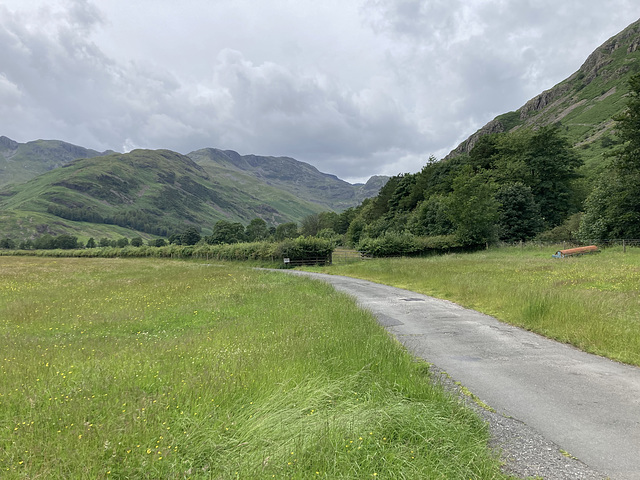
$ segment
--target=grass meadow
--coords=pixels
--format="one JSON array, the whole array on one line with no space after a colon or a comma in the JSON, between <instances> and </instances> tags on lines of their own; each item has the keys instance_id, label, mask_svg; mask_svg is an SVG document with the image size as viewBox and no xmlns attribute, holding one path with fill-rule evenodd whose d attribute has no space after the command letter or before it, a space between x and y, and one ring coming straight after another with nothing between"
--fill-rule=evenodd
<instances>
[{"instance_id":1,"label":"grass meadow","mask_svg":"<svg viewBox=\"0 0 640 480\"><path fill-rule=\"evenodd\" d=\"M621 247L605 249L601 254L557 259L550 257L557 249L536 247L510 247L465 254L454 254L421 258L376 259L335 265L321 270L330 273L358 277L450 300L466 307L481 311L507 322L575 346L583 350L634 365L640 365L640 248L628 248L625 254Z\"/></svg>"},{"instance_id":2,"label":"grass meadow","mask_svg":"<svg viewBox=\"0 0 640 480\"><path fill-rule=\"evenodd\" d=\"M357 308L353 301L324 284L279 273L253 270L232 264L206 265L201 263L153 259L113 259L0 257L0 477L4 479L32 478L116 479L135 478L164 479L200 478L227 479L289 478L474 479L503 478L497 461L487 448L488 431L480 419L430 380L427 365L414 360L366 313ZM396 265L410 266L412 261L375 262L361 265L379 273ZM440 293L451 296L453 291L442 285Z\"/></svg>"}]
</instances>

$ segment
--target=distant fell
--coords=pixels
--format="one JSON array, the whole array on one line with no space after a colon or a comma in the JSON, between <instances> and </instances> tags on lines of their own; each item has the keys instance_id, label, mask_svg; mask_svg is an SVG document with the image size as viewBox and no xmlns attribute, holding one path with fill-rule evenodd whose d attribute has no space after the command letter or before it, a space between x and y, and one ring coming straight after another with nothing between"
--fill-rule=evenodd
<instances>
[{"instance_id":1,"label":"distant fell","mask_svg":"<svg viewBox=\"0 0 640 480\"><path fill-rule=\"evenodd\" d=\"M320 172L316 167L289 157L281 157L250 155L241 155L235 151L206 148L189 153L188 156L208 171L219 173L223 170L227 171L226 175L234 176L238 179L243 178L247 175L275 188L284 189L298 197L322 206L326 209L340 211L359 204L366 198L376 195L379 190L389 178L384 176L372 177L366 185L353 185L340 179L334 175Z\"/></svg>"},{"instance_id":2,"label":"distant fell","mask_svg":"<svg viewBox=\"0 0 640 480\"><path fill-rule=\"evenodd\" d=\"M12 183L18 183L26 181L36 176L64 165L75 159L84 158L92 158L113 153L112 151L99 152L58 140L37 140L24 143L17 142L5 136L0 136L0 186Z\"/></svg>"},{"instance_id":3,"label":"distant fell","mask_svg":"<svg viewBox=\"0 0 640 480\"><path fill-rule=\"evenodd\" d=\"M332 175L324 174L311 165L286 157L241 156L235 152L212 149L205 149L185 155L167 150L135 150L126 154L100 153L61 142L50 141L20 144L2 136L0 140L0 149L25 156L38 152L24 161L50 170L36 175L30 170L25 170L25 175L33 175L28 181L0 186L0 237L8 236L17 240L31 238L43 233L78 235L82 237L97 236L134 236L139 234L165 236L182 231L190 225L209 233L216 221L225 220L247 224L254 218L260 218L273 226L283 223L300 221L307 216L324 211L344 209L356 205L368 195L373 196L386 181L386 177L374 177L365 185L352 185ZM69 159L78 155L91 155L87 158ZM21 158L16 154L9 158Z\"/></svg>"}]
</instances>

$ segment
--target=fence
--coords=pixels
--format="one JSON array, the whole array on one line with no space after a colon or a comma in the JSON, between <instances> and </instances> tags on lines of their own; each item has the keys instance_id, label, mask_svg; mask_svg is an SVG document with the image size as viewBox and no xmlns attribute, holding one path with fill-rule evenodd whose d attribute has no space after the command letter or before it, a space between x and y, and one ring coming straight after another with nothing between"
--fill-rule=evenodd
<instances>
[{"instance_id":1,"label":"fence","mask_svg":"<svg viewBox=\"0 0 640 480\"><path fill-rule=\"evenodd\" d=\"M372 258L372 256L356 250L352 249L340 248L336 248L332 254L332 263L347 263L359 261Z\"/></svg>"}]
</instances>

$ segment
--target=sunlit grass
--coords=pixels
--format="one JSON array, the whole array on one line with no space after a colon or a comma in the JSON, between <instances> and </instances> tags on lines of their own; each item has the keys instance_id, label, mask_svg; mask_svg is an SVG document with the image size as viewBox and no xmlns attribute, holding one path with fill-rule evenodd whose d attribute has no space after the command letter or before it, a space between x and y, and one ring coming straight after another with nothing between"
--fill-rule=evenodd
<instances>
[{"instance_id":1,"label":"sunlit grass","mask_svg":"<svg viewBox=\"0 0 640 480\"><path fill-rule=\"evenodd\" d=\"M325 285L279 273L256 271L230 265L214 265L146 259L73 259L2 257L0 261L0 478L243 478L501 478L498 463L487 451L487 429L477 417L429 381L427 366L412 359L368 314L358 309L352 300Z\"/></svg>"},{"instance_id":2,"label":"sunlit grass","mask_svg":"<svg viewBox=\"0 0 640 480\"><path fill-rule=\"evenodd\" d=\"M635 365L640 365L640 249L629 248L625 254L621 248L610 248L599 254L560 259L551 258L556 249L535 247L524 248L514 247L496 249L469 254L456 254L423 258L378 259L330 267L326 272L353 276L408 289L449 300L494 316L508 322L576 346L584 350Z\"/></svg>"}]
</instances>

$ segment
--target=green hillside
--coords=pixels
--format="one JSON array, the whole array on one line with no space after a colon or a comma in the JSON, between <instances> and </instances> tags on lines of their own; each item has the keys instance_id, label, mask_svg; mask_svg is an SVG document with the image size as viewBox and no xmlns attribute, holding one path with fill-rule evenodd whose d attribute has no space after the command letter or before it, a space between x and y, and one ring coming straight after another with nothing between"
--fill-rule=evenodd
<instances>
[{"instance_id":1,"label":"green hillside","mask_svg":"<svg viewBox=\"0 0 640 480\"><path fill-rule=\"evenodd\" d=\"M603 159L610 153L617 142L613 129L615 117L623 111L626 105L626 96L629 92L629 78L640 71L640 20L632 24L623 31L605 42L590 55L578 71L562 82L532 99L516 111L500 115L466 140L445 158L451 158L464 153L469 153L479 138L487 134L503 132L512 132L525 128L533 128L559 123L564 134L584 161L582 172L590 177L599 172Z\"/></svg>"},{"instance_id":2,"label":"green hillside","mask_svg":"<svg viewBox=\"0 0 640 480\"><path fill-rule=\"evenodd\" d=\"M472 135L442 160L431 158L420 172L392 177L376 196L357 208L347 230L347 242L361 250L378 256L421 253L486 246L499 241L511 243L530 240L595 242L601 240L640 238L640 40L640 20L607 41L592 53L578 71L562 82L537 96L515 111L500 115Z\"/></svg>"},{"instance_id":3,"label":"green hillside","mask_svg":"<svg viewBox=\"0 0 640 480\"><path fill-rule=\"evenodd\" d=\"M91 158L108 154L113 152L99 152L56 140L38 140L25 143L19 143L4 136L0 136L0 186L6 185L10 183L20 183L46 172L62 166L73 160L81 158Z\"/></svg>"},{"instance_id":4,"label":"green hillside","mask_svg":"<svg viewBox=\"0 0 640 480\"><path fill-rule=\"evenodd\" d=\"M189 157L209 172L226 177L242 184L244 189L255 192L265 184L290 192L296 196L322 206L327 210L341 211L347 208L356 206L366 198L376 195L389 177L374 177L365 185L353 185L332 175L321 172L311 165L288 157L268 157L252 155L243 156L233 151L208 148L189 153Z\"/></svg>"},{"instance_id":5,"label":"green hillside","mask_svg":"<svg viewBox=\"0 0 640 480\"><path fill-rule=\"evenodd\" d=\"M101 157L76 160L22 184L6 186L0 192L0 228L13 238L22 238L46 231L54 233L75 233L85 237L98 226L114 233L114 225L133 236L134 232L165 236L195 225L208 234L215 222L222 219L246 223L258 216L273 224L296 220L324 209L319 205L301 200L291 194L267 185L256 185L254 180L247 176L244 184L220 171L216 174L209 172L186 156L166 150L136 150L128 154L112 154Z\"/></svg>"}]
</instances>

